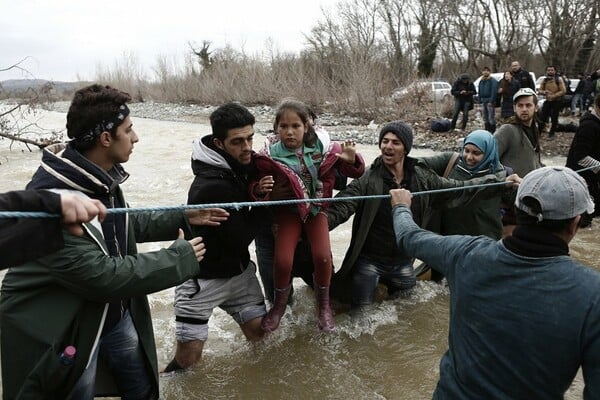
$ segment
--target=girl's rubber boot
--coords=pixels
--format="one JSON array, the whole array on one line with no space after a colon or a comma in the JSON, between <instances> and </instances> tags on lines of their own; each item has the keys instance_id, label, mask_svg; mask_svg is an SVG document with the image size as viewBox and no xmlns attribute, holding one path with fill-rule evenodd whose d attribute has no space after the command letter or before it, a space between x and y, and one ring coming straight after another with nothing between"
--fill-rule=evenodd
<instances>
[{"instance_id":1,"label":"girl's rubber boot","mask_svg":"<svg viewBox=\"0 0 600 400\"><path fill-rule=\"evenodd\" d=\"M314 287L315 291L317 305L318 319L318 327L320 331L325 332L330 332L334 331L335 327L335 321L330 307L329 294L329 286L320 286L315 283Z\"/></svg>"},{"instance_id":2,"label":"girl's rubber boot","mask_svg":"<svg viewBox=\"0 0 600 400\"><path fill-rule=\"evenodd\" d=\"M291 286L290 284L288 287L281 289L275 288L274 292L274 296L273 305L267 314L263 319L261 323L261 327L265 332L269 333L273 332L278 328L280 321L284 314L286 309L287 304Z\"/></svg>"}]
</instances>

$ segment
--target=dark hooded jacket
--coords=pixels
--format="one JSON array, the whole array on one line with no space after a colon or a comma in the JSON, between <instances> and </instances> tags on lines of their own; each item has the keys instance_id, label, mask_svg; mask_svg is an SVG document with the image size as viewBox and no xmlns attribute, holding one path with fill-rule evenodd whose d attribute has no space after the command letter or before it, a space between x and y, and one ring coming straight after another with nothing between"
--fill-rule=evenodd
<instances>
[{"instance_id":1,"label":"dark hooded jacket","mask_svg":"<svg viewBox=\"0 0 600 400\"><path fill-rule=\"evenodd\" d=\"M600 162L600 116L594 111L586 113L581 117L579 126L571 144L567 158L566 166L576 171L585 168L593 166L596 162ZM592 169L580 173L587 183L590 193L594 198L596 215L600 214L600 179L599 174Z\"/></svg>"},{"instance_id":2,"label":"dark hooded jacket","mask_svg":"<svg viewBox=\"0 0 600 400\"><path fill-rule=\"evenodd\" d=\"M246 268L250 260L248 247L255 237L259 227L266 216L264 208L252 208L244 207L238 210L229 210L230 214L229 218L219 226L213 227L205 226L193 228L194 234L202 237L208 250L201 264L201 273L197 277L205 279L228 278L238 275ZM250 201L248 191L248 179L252 171L253 162L250 166L245 166L239 163L228 154L212 145L212 136L208 135L194 141L191 166L195 176L188 193L188 204L244 202Z\"/></svg>"}]
</instances>

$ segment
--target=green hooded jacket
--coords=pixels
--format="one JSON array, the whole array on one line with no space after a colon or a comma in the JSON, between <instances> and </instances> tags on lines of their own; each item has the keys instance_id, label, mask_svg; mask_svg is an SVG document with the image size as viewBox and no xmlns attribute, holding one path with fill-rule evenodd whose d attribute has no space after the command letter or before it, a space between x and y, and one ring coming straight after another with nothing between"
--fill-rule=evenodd
<instances>
[{"instance_id":1,"label":"green hooded jacket","mask_svg":"<svg viewBox=\"0 0 600 400\"><path fill-rule=\"evenodd\" d=\"M474 199L465 206L448 209L446 208L439 210L440 216L440 225L438 233L445 235L461 234L466 235L483 235L499 240L502 236L502 221L500 213L501 195L488 198L478 198ZM451 159L453 152L446 152L432 157L423 158L422 162L437 173L442 175ZM458 159L456 159L448 177L455 180L464 181L483 176L485 172L478 174L472 175L458 166ZM499 180L506 178L507 171L503 168L495 173ZM512 194L514 202L514 195L515 191L507 188L505 198L510 199Z\"/></svg>"},{"instance_id":2,"label":"green hooded jacket","mask_svg":"<svg viewBox=\"0 0 600 400\"><path fill-rule=\"evenodd\" d=\"M72 389L84 370L99 340L108 309L108 302L115 299L131 298L129 309L141 343L150 375L154 377L153 399L158 397L158 369L151 316L146 294L166 289L186 281L199 273L199 267L192 247L186 240L178 239L168 248L152 252L137 254L135 242L172 240L176 238L179 227L186 226L184 214L152 213L127 215L128 254L122 258L108 256L106 245L98 221L84 224L86 234L80 238L63 231L65 246L62 250L23 265L9 269L3 281L0 299L1 354L3 393L3 399L67 399ZM77 351L73 365L65 366L59 362L59 354L68 345L74 345ZM97 379L97 394L115 395L114 389L99 387ZM97 377L106 376L103 364L99 363Z\"/></svg>"},{"instance_id":3,"label":"green hooded jacket","mask_svg":"<svg viewBox=\"0 0 600 400\"><path fill-rule=\"evenodd\" d=\"M328 211L328 218L330 230L343 223L354 215L352 227L352 237L341 267L335 274L332 280L332 292L339 301L350 302L350 284L351 272L361 252L367 238L369 230L375 218L381 201L391 201L387 199L374 199L372 200L352 200L341 202L333 202ZM479 184L503 181L494 175L488 175L468 181L458 181L441 177L417 159L406 157L404 166L413 169L412 180L410 186L411 192L418 192L475 185ZM435 195L426 194L414 197L412 201L413 218L419 226L427 226L433 215L435 209L443 207L455 207L465 204L471 200L477 191L473 190L458 190L439 193ZM384 191L383 169L386 167L378 156L363 176L350 182L347 188L337 194L335 198L346 197L389 194ZM389 242L390 246L395 245L394 237L381 238L381 242ZM497 193L498 189L486 189L486 192Z\"/></svg>"}]
</instances>

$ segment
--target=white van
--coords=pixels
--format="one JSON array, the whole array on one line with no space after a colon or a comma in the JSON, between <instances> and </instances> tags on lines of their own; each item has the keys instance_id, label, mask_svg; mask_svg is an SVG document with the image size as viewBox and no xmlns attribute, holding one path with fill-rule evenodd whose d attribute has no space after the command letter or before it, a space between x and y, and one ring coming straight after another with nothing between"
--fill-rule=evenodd
<instances>
[{"instance_id":1,"label":"white van","mask_svg":"<svg viewBox=\"0 0 600 400\"><path fill-rule=\"evenodd\" d=\"M503 79L505 72L498 72L494 73L492 73L489 75L498 81L499 81ZM480 75L474 82L475 88L477 93L478 93L478 86L481 79ZM533 82L536 82L536 77L535 73L531 72L529 72L529 73L533 80ZM477 94L474 97L474 101L478 103L478 98Z\"/></svg>"}]
</instances>

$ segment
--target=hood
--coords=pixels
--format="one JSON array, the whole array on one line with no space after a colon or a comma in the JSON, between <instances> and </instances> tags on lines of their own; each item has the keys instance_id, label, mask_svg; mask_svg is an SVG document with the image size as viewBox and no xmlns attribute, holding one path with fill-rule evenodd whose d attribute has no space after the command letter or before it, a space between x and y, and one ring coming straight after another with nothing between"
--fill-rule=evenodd
<instances>
[{"instance_id":1,"label":"hood","mask_svg":"<svg viewBox=\"0 0 600 400\"><path fill-rule=\"evenodd\" d=\"M227 171L234 175L245 179L254 172L254 161L248 165L244 165L240 163L226 152L216 147L212 143L212 135L205 136L194 140L192 146L192 170L195 175L204 174L208 168L202 167L208 165L223 171ZM254 152L253 157L254 160Z\"/></svg>"},{"instance_id":2,"label":"hood","mask_svg":"<svg viewBox=\"0 0 600 400\"><path fill-rule=\"evenodd\" d=\"M225 169L232 169L225 157L212 147L211 143L212 135L207 135L200 138L194 140L192 146L192 161L197 161L214 166Z\"/></svg>"},{"instance_id":3,"label":"hood","mask_svg":"<svg viewBox=\"0 0 600 400\"><path fill-rule=\"evenodd\" d=\"M48 146L43 151L41 165L33 176L31 182L27 185L27 189L67 189L80 191L94 197L100 196L109 193L130 176L120 164L116 164L110 171L106 171L86 158L69 144L62 143Z\"/></svg>"}]
</instances>

